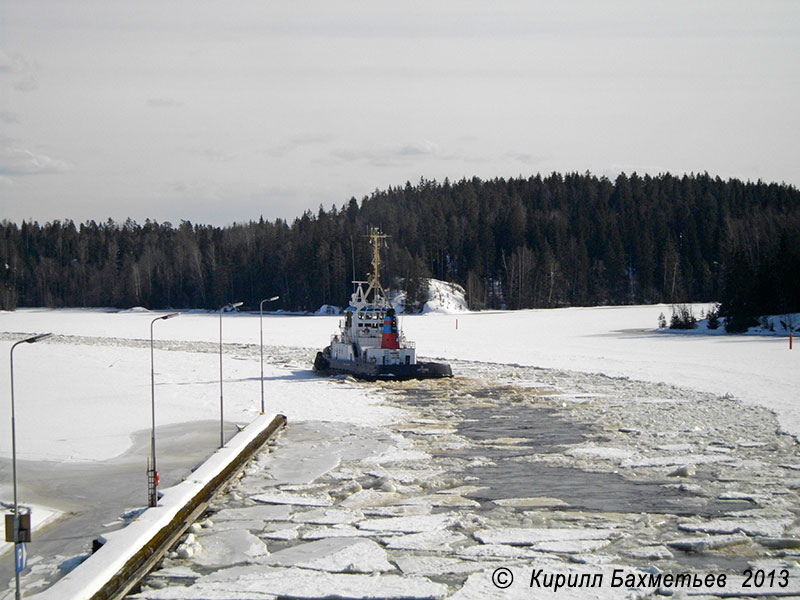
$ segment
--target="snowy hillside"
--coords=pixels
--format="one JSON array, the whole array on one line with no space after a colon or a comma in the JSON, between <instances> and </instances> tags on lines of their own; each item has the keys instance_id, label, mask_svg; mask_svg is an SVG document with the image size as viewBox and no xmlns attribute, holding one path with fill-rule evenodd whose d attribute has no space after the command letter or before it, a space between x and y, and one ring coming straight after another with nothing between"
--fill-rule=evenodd
<instances>
[{"instance_id":1,"label":"snowy hillside","mask_svg":"<svg viewBox=\"0 0 800 600\"><path fill-rule=\"evenodd\" d=\"M465 291L460 285L431 278L428 282L428 299L424 304L422 312L427 313L431 312L448 314L459 313L468 311L467 304L465 298Z\"/></svg>"},{"instance_id":2,"label":"snowy hillside","mask_svg":"<svg viewBox=\"0 0 800 600\"><path fill-rule=\"evenodd\" d=\"M426 280L427 290L427 299L422 308L422 313L456 314L469 311L465 298L465 290L460 285L431 278ZM406 313L405 306L406 294L404 290L388 288L386 292L389 300L398 313ZM325 315L329 316L341 314L343 308L328 304L324 304L314 314L320 316Z\"/></svg>"},{"instance_id":3,"label":"snowy hillside","mask_svg":"<svg viewBox=\"0 0 800 600\"><path fill-rule=\"evenodd\" d=\"M431 278L426 280L427 290L427 300L422 307L422 313L456 314L468 311L465 295L465 291L460 285ZM389 290L388 292L391 304L401 313L405 313L405 292L401 290Z\"/></svg>"}]
</instances>

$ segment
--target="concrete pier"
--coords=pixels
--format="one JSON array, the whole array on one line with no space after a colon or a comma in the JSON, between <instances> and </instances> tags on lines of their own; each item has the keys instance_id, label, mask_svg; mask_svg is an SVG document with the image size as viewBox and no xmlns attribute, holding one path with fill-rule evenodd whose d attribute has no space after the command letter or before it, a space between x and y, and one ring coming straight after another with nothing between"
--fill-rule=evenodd
<instances>
[{"instance_id":1,"label":"concrete pier","mask_svg":"<svg viewBox=\"0 0 800 600\"><path fill-rule=\"evenodd\" d=\"M103 545L79 566L48 589L32 597L38 600L99 600L122 598L140 581L205 509L213 496L241 471L249 459L259 451L271 436L287 423L283 415L262 415L241 431L182 482L170 488L162 490L158 506L146 510L127 527L103 536L99 541Z\"/></svg>"}]
</instances>

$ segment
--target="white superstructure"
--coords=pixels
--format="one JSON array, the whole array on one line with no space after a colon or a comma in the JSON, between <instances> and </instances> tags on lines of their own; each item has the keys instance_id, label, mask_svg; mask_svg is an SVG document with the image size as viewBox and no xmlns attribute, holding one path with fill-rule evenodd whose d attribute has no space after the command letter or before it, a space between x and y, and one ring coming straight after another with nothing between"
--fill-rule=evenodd
<instances>
[{"instance_id":1,"label":"white superstructure","mask_svg":"<svg viewBox=\"0 0 800 600\"><path fill-rule=\"evenodd\" d=\"M378 365L416 365L415 344L406 340L398 329L396 312L388 300L379 280L380 268L380 248L387 236L374 227L369 230L370 242L373 248L373 271L368 281L354 281L355 288L350 300L350 305L345 312L345 318L340 321L340 331L332 337L330 348L330 358L334 366L340 361Z\"/></svg>"}]
</instances>

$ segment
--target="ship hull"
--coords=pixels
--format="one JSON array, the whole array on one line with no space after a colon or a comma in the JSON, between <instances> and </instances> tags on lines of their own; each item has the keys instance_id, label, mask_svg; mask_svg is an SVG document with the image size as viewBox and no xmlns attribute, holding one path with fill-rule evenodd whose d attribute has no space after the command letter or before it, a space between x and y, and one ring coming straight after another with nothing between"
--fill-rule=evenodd
<instances>
[{"instance_id":1,"label":"ship hull","mask_svg":"<svg viewBox=\"0 0 800 600\"><path fill-rule=\"evenodd\" d=\"M413 364L379 365L371 362L338 360L330 357L323 352L318 352L314 364L314 370L322 374L346 374L361 379L372 381L381 380L398 381L414 379L427 379L453 377L450 364L431 362L420 362Z\"/></svg>"}]
</instances>

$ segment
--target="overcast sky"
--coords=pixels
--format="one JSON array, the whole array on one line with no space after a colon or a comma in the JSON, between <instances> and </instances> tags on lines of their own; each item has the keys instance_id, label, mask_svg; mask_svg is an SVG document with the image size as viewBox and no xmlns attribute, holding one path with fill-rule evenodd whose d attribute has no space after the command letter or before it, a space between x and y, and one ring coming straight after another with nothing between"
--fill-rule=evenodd
<instances>
[{"instance_id":1,"label":"overcast sky","mask_svg":"<svg viewBox=\"0 0 800 600\"><path fill-rule=\"evenodd\" d=\"M217 2L158 0L117 1L5 0L0 5L0 220L125 219L223 224L260 218L293 217L408 181L526 176L555 171L587 171L612 177L618 173L705 172L719 176L800 184L800 1L519 1L245 1Z\"/></svg>"}]
</instances>

